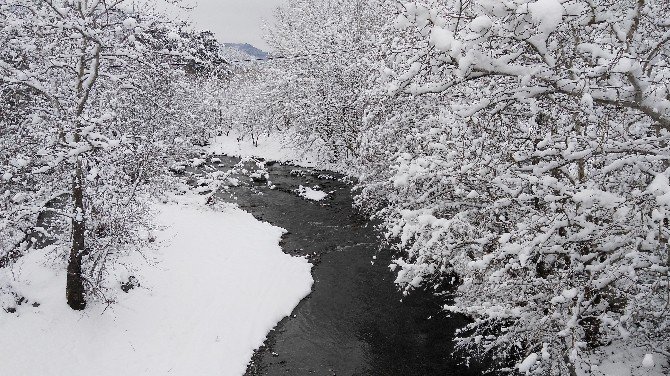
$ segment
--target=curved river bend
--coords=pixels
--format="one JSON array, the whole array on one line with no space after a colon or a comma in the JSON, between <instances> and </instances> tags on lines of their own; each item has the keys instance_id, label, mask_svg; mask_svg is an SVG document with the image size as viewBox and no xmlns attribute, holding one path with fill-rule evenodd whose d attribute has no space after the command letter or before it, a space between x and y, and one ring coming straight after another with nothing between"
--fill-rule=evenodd
<instances>
[{"instance_id":1,"label":"curved river bend","mask_svg":"<svg viewBox=\"0 0 670 376\"><path fill-rule=\"evenodd\" d=\"M378 232L352 208L351 186L342 181L342 176L328 172L311 170L289 165L268 163L267 170L276 189L270 190L265 183L243 184L227 192L217 193L216 199L234 202L260 219L286 229L282 245L285 252L295 255L307 255L315 266L313 270L314 285L312 293L297 306L291 316L283 319L269 335L264 346L257 350L247 370L247 375L319 375L360 376L367 375L384 376L481 375L479 370L465 367L450 356L454 330L466 323L462 318L447 317L439 312L442 302L430 294L418 291L405 298L394 284L394 275L389 270L390 252L379 251ZM318 185L322 191L331 192L323 201L311 201L298 196L296 192L300 185L311 187ZM206 169L218 168L226 170L240 160L219 155L223 162L217 166L207 164Z\"/></svg>"}]
</instances>

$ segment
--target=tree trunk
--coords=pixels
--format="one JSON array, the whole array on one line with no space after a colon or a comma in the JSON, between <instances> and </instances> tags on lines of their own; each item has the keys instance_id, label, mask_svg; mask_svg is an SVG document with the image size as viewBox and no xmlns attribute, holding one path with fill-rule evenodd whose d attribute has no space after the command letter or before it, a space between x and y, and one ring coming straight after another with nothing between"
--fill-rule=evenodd
<instances>
[{"instance_id":1,"label":"tree trunk","mask_svg":"<svg viewBox=\"0 0 670 376\"><path fill-rule=\"evenodd\" d=\"M77 159L73 181L72 191L74 208L72 222L72 247L70 252L67 273L66 292L67 304L74 310L83 310L86 306L84 283L82 272L82 259L85 249L85 227L83 197L83 185L81 161Z\"/></svg>"}]
</instances>

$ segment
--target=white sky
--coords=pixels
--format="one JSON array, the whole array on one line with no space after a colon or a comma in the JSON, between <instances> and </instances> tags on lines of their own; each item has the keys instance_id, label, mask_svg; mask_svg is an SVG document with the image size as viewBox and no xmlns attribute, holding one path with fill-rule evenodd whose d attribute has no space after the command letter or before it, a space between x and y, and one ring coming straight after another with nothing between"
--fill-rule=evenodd
<instances>
[{"instance_id":1,"label":"white sky","mask_svg":"<svg viewBox=\"0 0 670 376\"><path fill-rule=\"evenodd\" d=\"M268 50L269 48L262 38L261 26L264 20L271 21L274 9L281 4L283 0L186 0L185 4L196 5L195 9L186 13L182 11L170 11L170 13L180 14L181 18L192 22L196 28L210 30L215 33L220 42L247 42L261 49Z\"/></svg>"}]
</instances>

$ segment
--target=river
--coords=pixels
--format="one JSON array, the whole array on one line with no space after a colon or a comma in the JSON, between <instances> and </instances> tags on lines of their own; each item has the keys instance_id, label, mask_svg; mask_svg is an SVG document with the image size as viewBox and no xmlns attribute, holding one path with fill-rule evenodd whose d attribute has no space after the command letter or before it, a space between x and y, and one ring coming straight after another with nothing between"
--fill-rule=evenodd
<instances>
[{"instance_id":1,"label":"river","mask_svg":"<svg viewBox=\"0 0 670 376\"><path fill-rule=\"evenodd\" d=\"M375 375L384 376L481 375L480 370L466 367L450 355L455 330L465 324L465 318L449 317L439 311L443 301L429 293L418 291L405 297L393 282L395 277L388 267L392 253L379 247L378 233L371 224L359 215L352 206L351 185L344 182L343 175L276 163L268 163L269 180L276 186L272 190L263 182L242 184L229 191L216 193L216 199L234 202L260 219L288 230L282 241L283 250L289 254L307 256L315 266L312 273L315 282L312 293L297 306L291 316L281 321L269 335L264 346L257 350L247 370L246 376L265 375L329 375L352 376ZM318 186L330 195L321 202L303 199L295 191L301 186ZM238 159L219 156L223 163L215 168L224 169L237 163Z\"/></svg>"}]
</instances>

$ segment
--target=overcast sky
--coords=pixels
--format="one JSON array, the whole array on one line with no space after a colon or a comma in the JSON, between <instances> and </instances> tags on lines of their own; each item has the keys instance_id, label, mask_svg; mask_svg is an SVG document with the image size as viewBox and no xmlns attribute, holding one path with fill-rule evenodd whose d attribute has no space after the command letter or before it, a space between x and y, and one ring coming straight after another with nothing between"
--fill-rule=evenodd
<instances>
[{"instance_id":1,"label":"overcast sky","mask_svg":"<svg viewBox=\"0 0 670 376\"><path fill-rule=\"evenodd\" d=\"M190 21L199 29L208 29L214 32L221 42L247 42L259 48L267 50L268 46L262 40L261 26L264 19L271 21L274 8L281 4L282 0L187 0L187 4L196 4L195 9L186 13L179 11L181 17Z\"/></svg>"}]
</instances>

